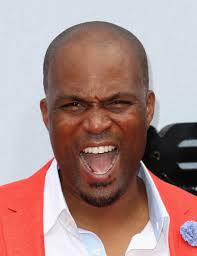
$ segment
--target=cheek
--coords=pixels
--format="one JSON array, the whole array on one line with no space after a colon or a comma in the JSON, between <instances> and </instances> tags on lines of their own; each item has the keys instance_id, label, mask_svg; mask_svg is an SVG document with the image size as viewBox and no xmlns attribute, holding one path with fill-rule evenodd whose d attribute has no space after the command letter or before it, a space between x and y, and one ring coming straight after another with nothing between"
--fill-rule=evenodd
<instances>
[{"instance_id":1,"label":"cheek","mask_svg":"<svg viewBox=\"0 0 197 256\"><path fill-rule=\"evenodd\" d=\"M55 151L61 154L65 154L65 150L67 154L68 154L72 152L72 145L76 144L75 143L74 140L79 126L79 122L75 119L66 117L63 113L55 113L50 115L50 122L49 131L51 142L54 151Z\"/></svg>"},{"instance_id":2,"label":"cheek","mask_svg":"<svg viewBox=\"0 0 197 256\"><path fill-rule=\"evenodd\" d=\"M76 177L79 168L78 153L76 145L76 135L78 127L78 122L77 122L71 118L66 118L64 115L60 114L52 114L50 120L50 127L49 131L51 143L53 149L54 155L57 160L58 163L61 170L66 170L66 174L65 174L69 181L78 179ZM69 170L76 170L74 171L67 171Z\"/></svg>"},{"instance_id":3,"label":"cheek","mask_svg":"<svg viewBox=\"0 0 197 256\"><path fill-rule=\"evenodd\" d=\"M147 130L146 125L145 118L143 114L139 115L141 114L136 115L132 114L133 115L128 115L122 118L120 122L119 121L119 126L122 132L122 137L123 135L121 148L122 146L124 157L123 155L124 160L128 162L128 161L136 159L136 161L139 160L143 157L144 152L146 143L146 136Z\"/></svg>"},{"instance_id":4,"label":"cheek","mask_svg":"<svg viewBox=\"0 0 197 256\"><path fill-rule=\"evenodd\" d=\"M80 121L75 118L73 118L66 115L62 112L58 112L60 113L52 113L50 116L50 125L49 129L52 135L59 136L63 136L67 137L74 133L78 126L79 122Z\"/></svg>"},{"instance_id":5,"label":"cheek","mask_svg":"<svg viewBox=\"0 0 197 256\"><path fill-rule=\"evenodd\" d=\"M122 115L119 120L116 120L116 122L119 126L122 131L123 136L129 139L130 138L133 140L143 140L143 138L146 133L146 122L145 115L142 113L130 113L132 114Z\"/></svg>"}]
</instances>

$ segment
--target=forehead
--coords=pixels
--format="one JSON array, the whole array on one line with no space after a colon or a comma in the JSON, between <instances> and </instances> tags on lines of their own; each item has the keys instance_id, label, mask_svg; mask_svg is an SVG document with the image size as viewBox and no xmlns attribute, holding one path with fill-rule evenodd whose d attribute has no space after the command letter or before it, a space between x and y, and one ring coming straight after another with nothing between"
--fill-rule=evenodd
<instances>
[{"instance_id":1,"label":"forehead","mask_svg":"<svg viewBox=\"0 0 197 256\"><path fill-rule=\"evenodd\" d=\"M104 40L88 40L85 38L83 39L71 40L61 45L56 51L49 68L48 80L49 88L55 90L59 89L69 91L76 90L80 92L80 90L97 90L99 86L100 91L113 90L122 89L123 84L129 84L131 87L139 83L140 65L136 52L129 42L125 40L117 40L111 39L103 41Z\"/></svg>"}]
</instances>

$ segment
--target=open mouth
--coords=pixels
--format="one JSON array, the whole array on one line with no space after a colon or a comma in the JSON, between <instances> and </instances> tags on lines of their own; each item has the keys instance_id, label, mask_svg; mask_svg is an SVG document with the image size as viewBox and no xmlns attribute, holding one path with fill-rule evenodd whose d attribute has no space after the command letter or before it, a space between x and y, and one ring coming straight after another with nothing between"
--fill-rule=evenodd
<instances>
[{"instance_id":1,"label":"open mouth","mask_svg":"<svg viewBox=\"0 0 197 256\"><path fill-rule=\"evenodd\" d=\"M112 169L115 164L118 154L118 150L115 146L109 145L105 145L107 146L89 147L85 148L80 154L80 156L85 166L88 170L90 172L96 175L104 175L108 173Z\"/></svg>"}]
</instances>

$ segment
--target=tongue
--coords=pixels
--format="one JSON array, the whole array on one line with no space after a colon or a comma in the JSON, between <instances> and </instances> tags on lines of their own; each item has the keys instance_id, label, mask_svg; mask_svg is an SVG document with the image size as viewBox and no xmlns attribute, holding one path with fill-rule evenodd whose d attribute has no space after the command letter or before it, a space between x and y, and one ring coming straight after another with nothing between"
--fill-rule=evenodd
<instances>
[{"instance_id":1,"label":"tongue","mask_svg":"<svg viewBox=\"0 0 197 256\"><path fill-rule=\"evenodd\" d=\"M98 154L94 154L88 153L82 155L84 156L82 156L86 163L92 170L94 173L99 174L104 174L110 169L112 164L115 157L115 152L113 151L111 152Z\"/></svg>"}]
</instances>

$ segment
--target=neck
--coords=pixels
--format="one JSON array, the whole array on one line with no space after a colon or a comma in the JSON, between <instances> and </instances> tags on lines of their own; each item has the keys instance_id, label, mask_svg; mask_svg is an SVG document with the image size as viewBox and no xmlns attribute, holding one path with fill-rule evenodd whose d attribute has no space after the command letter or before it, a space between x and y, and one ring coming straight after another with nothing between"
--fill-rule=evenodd
<instances>
[{"instance_id":1,"label":"neck","mask_svg":"<svg viewBox=\"0 0 197 256\"><path fill-rule=\"evenodd\" d=\"M90 205L83 201L78 197L73 196L71 193L64 193L69 209L78 227L90 230L96 233L105 232L105 229L111 230L116 230L124 225L128 227L128 225L134 229L134 233L143 228L147 222L149 218L148 213L148 205L145 188L144 184L140 178L136 178L135 182L129 187L129 189L121 198L111 205L103 207L97 207Z\"/></svg>"}]
</instances>

